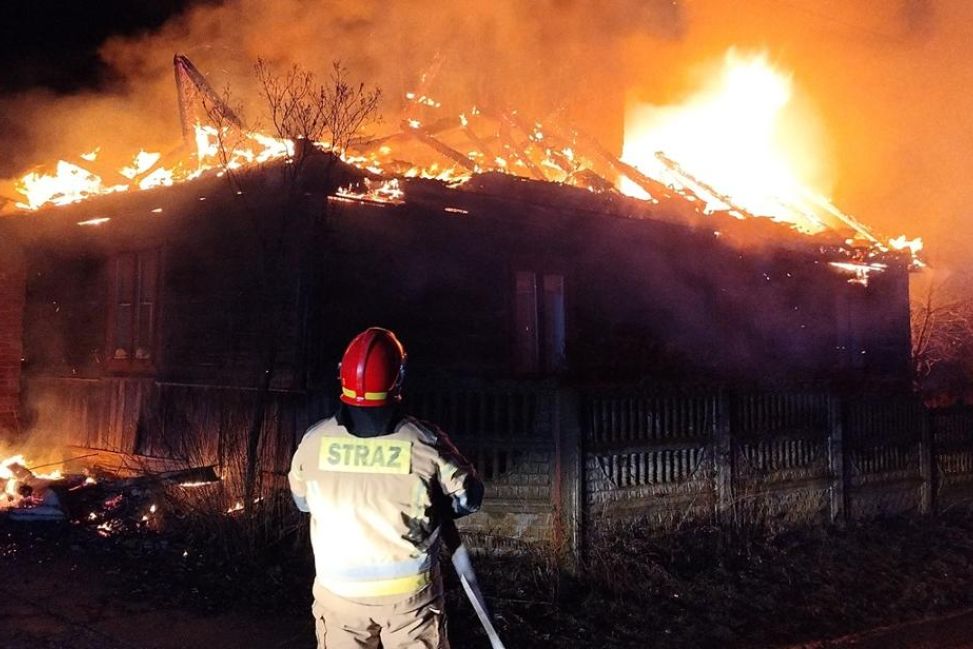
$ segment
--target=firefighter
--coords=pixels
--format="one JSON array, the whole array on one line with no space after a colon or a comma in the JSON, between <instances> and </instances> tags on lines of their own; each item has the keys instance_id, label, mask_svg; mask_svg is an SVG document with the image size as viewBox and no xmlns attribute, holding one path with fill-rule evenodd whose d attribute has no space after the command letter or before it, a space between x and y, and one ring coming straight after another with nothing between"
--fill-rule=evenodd
<instances>
[{"instance_id":1,"label":"firefighter","mask_svg":"<svg viewBox=\"0 0 973 649\"><path fill-rule=\"evenodd\" d=\"M400 406L406 356L403 346L390 330L373 327L356 336L345 350L339 370L341 390L338 414L315 424L306 433L292 459L289 481L296 507L311 514L310 531L316 570L313 612L319 649L369 648L396 649L417 648L448 649L442 579L438 558L442 526L480 509L484 487L470 464L462 457L445 434L433 426L402 414Z\"/></svg>"}]
</instances>

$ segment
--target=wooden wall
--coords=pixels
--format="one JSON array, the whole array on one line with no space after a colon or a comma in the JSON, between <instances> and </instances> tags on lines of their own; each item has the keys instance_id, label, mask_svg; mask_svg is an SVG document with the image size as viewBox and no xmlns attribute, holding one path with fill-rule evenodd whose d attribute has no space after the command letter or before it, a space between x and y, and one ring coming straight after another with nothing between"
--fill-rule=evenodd
<instances>
[{"instance_id":1,"label":"wooden wall","mask_svg":"<svg viewBox=\"0 0 973 649\"><path fill-rule=\"evenodd\" d=\"M23 330L26 271L21 251L0 239L0 431L19 431L20 426L19 415L21 384L21 361L23 354Z\"/></svg>"}]
</instances>

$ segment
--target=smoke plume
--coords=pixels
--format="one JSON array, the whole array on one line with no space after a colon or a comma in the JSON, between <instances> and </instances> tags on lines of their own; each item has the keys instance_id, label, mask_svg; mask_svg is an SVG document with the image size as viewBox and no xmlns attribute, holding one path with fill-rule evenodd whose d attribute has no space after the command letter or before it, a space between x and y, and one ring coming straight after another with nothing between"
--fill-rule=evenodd
<instances>
[{"instance_id":1,"label":"smoke plume","mask_svg":"<svg viewBox=\"0 0 973 649\"><path fill-rule=\"evenodd\" d=\"M405 92L418 89L442 102L444 111L462 112L473 104L518 110L541 120L553 114L587 129L616 151L620 151L626 102L674 104L700 86L700 77L731 48L764 52L792 75L797 102L813 118L807 125L822 142L832 197L838 206L884 233L925 237L932 262L965 265L973 233L966 216L973 189L966 180L968 150L973 146L973 65L962 26L973 20L973 5L942 0L848 1L837 0L755 0L745 3L718 0L558 0L431 3L425 1L345 0L228 0L194 7L152 33L108 40L99 52L118 80L110 89L65 96L38 90L0 99L0 131L4 144L0 176L15 176L32 166L98 148L123 162L140 148L163 151L179 142L180 132L171 64L173 53L187 54L218 88L229 86L254 120L260 114L251 67L258 56L283 69L296 63L326 75L332 61L342 60L354 78L383 89L385 121L396 123Z\"/></svg>"}]
</instances>

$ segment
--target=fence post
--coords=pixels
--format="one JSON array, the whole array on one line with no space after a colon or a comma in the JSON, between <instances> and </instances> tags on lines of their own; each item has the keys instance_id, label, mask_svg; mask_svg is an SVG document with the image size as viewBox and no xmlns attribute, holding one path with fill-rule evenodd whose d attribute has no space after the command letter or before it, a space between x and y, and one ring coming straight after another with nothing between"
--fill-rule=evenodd
<instances>
[{"instance_id":1,"label":"fence post","mask_svg":"<svg viewBox=\"0 0 973 649\"><path fill-rule=\"evenodd\" d=\"M828 398L828 457L830 481L829 496L829 511L831 524L841 525L847 522L845 456L845 450L843 430L843 404L840 398L832 394Z\"/></svg>"},{"instance_id":2,"label":"fence post","mask_svg":"<svg viewBox=\"0 0 973 649\"><path fill-rule=\"evenodd\" d=\"M553 501L557 517L555 531L555 544L560 548L569 568L575 569L583 551L584 529L584 511L583 435L581 421L581 404L577 390L559 387L554 391L555 411L555 477Z\"/></svg>"},{"instance_id":3,"label":"fence post","mask_svg":"<svg viewBox=\"0 0 973 649\"><path fill-rule=\"evenodd\" d=\"M730 522L734 505L733 488L733 449L730 410L729 393L724 389L720 389L715 397L714 430L712 445L714 462L714 484L717 520L723 523Z\"/></svg>"},{"instance_id":4,"label":"fence post","mask_svg":"<svg viewBox=\"0 0 973 649\"><path fill-rule=\"evenodd\" d=\"M935 513L935 485L935 454L933 448L932 413L921 404L922 415L919 419L920 423L918 452L919 460L919 471L921 480L919 510L920 514L928 514Z\"/></svg>"}]
</instances>

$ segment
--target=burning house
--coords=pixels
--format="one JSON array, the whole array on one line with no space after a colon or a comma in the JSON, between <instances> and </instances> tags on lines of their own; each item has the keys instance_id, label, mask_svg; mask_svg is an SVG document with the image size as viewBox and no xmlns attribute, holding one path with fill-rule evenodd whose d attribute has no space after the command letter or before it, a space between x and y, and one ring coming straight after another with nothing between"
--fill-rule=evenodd
<instances>
[{"instance_id":1,"label":"burning house","mask_svg":"<svg viewBox=\"0 0 973 649\"><path fill-rule=\"evenodd\" d=\"M416 112L405 117L399 130L340 151L246 133L230 148L217 127L194 123L187 104L213 94L187 59L175 58L186 127L195 148L186 159L141 153L115 184L84 160L60 163L56 174L26 176L21 187L27 198L0 220L0 424L10 429L57 430L62 443L111 456L189 460L195 453L225 465L233 439L262 421L261 452L275 468L283 466L305 427L334 406L336 363L349 336L376 323L394 329L408 347L416 404L445 386L525 380L577 384L660 381L885 383L902 387L909 383L908 272L913 259L809 192L770 204L724 193L663 152L654 155L648 172L616 157L580 132L545 126L511 112L476 111L431 122L416 116L436 103L422 94L408 97ZM510 421L530 414L524 404L504 410ZM492 452L494 472L508 462Z\"/></svg>"}]
</instances>

